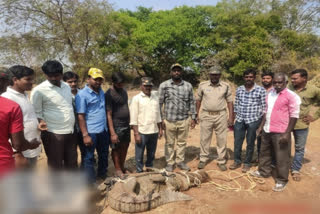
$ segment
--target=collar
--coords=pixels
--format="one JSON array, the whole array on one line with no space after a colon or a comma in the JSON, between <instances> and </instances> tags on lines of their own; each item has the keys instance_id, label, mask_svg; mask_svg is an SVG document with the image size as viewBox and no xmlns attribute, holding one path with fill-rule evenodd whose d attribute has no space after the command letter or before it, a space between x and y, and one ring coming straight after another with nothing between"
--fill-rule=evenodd
<instances>
[{"instance_id":1,"label":"collar","mask_svg":"<svg viewBox=\"0 0 320 214\"><path fill-rule=\"evenodd\" d=\"M96 92L87 85L89 84L86 84L84 89L88 91L88 92L92 94L92 93L99 94L100 94L100 93L102 89L100 88L98 93Z\"/></svg>"},{"instance_id":2,"label":"collar","mask_svg":"<svg viewBox=\"0 0 320 214\"><path fill-rule=\"evenodd\" d=\"M221 86L221 82L220 79L218 83L214 85L211 81L210 79L209 81L209 85L214 87L217 86Z\"/></svg>"},{"instance_id":3,"label":"collar","mask_svg":"<svg viewBox=\"0 0 320 214\"><path fill-rule=\"evenodd\" d=\"M273 87L270 91L270 93L273 93L281 95L281 94L286 93L288 89L286 88L284 88L281 92L277 93L275 89Z\"/></svg>"},{"instance_id":4,"label":"collar","mask_svg":"<svg viewBox=\"0 0 320 214\"><path fill-rule=\"evenodd\" d=\"M18 96L27 96L26 91L25 93L21 93L13 89L9 86L8 86L6 91L10 93L14 94Z\"/></svg>"},{"instance_id":5,"label":"collar","mask_svg":"<svg viewBox=\"0 0 320 214\"><path fill-rule=\"evenodd\" d=\"M45 83L48 87L52 88L56 87L60 88L64 88L66 85L64 84L67 84L62 81L60 81L60 87L54 85L47 80L46 79Z\"/></svg>"},{"instance_id":6,"label":"collar","mask_svg":"<svg viewBox=\"0 0 320 214\"><path fill-rule=\"evenodd\" d=\"M310 87L309 82L307 82L307 83L303 89L298 92L300 92L306 90ZM290 84L289 89L291 89L293 91L298 91L292 86L294 85Z\"/></svg>"},{"instance_id":7,"label":"collar","mask_svg":"<svg viewBox=\"0 0 320 214\"><path fill-rule=\"evenodd\" d=\"M142 97L147 97L152 98L153 96L153 94L151 90L151 94L152 95L148 96L141 91L140 94Z\"/></svg>"},{"instance_id":8,"label":"collar","mask_svg":"<svg viewBox=\"0 0 320 214\"><path fill-rule=\"evenodd\" d=\"M177 85L183 85L184 84L184 80L180 80L182 81ZM176 85L172 79L172 78L168 81L170 81L170 83Z\"/></svg>"},{"instance_id":9,"label":"collar","mask_svg":"<svg viewBox=\"0 0 320 214\"><path fill-rule=\"evenodd\" d=\"M258 86L255 82L253 88L248 92L254 91ZM243 85L239 87L242 88L240 89L247 91L244 85Z\"/></svg>"}]
</instances>

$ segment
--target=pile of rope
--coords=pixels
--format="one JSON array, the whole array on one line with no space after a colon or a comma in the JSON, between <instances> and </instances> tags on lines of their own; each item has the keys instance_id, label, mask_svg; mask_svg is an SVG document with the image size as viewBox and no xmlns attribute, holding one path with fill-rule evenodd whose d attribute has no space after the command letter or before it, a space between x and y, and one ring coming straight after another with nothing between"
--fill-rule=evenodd
<instances>
[{"instance_id":1,"label":"pile of rope","mask_svg":"<svg viewBox=\"0 0 320 214\"><path fill-rule=\"evenodd\" d=\"M217 170L210 170L205 172L210 176L211 180L204 185L212 185L216 186L217 189L223 191L237 191L235 192L243 191L252 192L252 190L257 186L257 182L258 184L262 184L266 183L264 178L260 178L254 177L249 173L251 172L244 173L240 173L236 171L231 171L227 174L221 172ZM220 179L216 177L217 173L218 174L226 178L226 183L222 184L216 182L213 180L218 179ZM240 177L246 180L249 184L249 188L245 188L237 181ZM230 182L231 182L237 185L231 185ZM214 175L210 175L213 174L214 172Z\"/></svg>"}]
</instances>

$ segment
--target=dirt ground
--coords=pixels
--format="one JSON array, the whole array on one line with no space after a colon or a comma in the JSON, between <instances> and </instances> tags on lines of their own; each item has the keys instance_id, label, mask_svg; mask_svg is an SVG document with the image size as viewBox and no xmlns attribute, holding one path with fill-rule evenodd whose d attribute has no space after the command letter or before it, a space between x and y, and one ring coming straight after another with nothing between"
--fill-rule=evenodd
<instances>
[{"instance_id":1,"label":"dirt ground","mask_svg":"<svg viewBox=\"0 0 320 214\"><path fill-rule=\"evenodd\" d=\"M145 213L159 213L163 214L170 213L181 213L185 214L194 213L279 213L283 214L291 213L320 213L313 209L311 202L317 202L320 198L320 133L320 119L312 124L309 133L306 149L304 164L302 170L302 180L298 182L293 181L290 175L287 187L283 192L278 193L271 190L274 185L273 178L264 179L264 185L257 182L250 183L245 176L232 180L228 179L227 176L236 177L242 174L240 169L233 171L219 172L216 163L217 154L215 144L215 137L212 139L210 161L205 169L209 174L213 182L208 183L203 184L199 187L192 188L184 193L193 197L193 200L166 204ZM186 157L186 162L193 172L197 170L199 159L200 128L198 124L195 129L190 130L187 142ZM154 168L165 168L164 149L164 137L158 143ZM134 150L134 139L132 135L126 163L126 167L133 172L135 172ZM229 160L227 164L229 166L233 161L233 131L228 131L228 152ZM97 204L98 213L109 214L119 213L106 204L103 208L103 200ZM112 176L114 172L113 162L109 160L108 176ZM46 166L46 159L43 153L39 164ZM214 183L221 185L227 185L227 189L219 189ZM131 97L140 91L129 91L129 97ZM245 152L245 142L243 148L243 156ZM292 154L294 154L294 147L292 147ZM231 187L238 189L233 191ZM255 185L254 189L249 189ZM316 203L315 207L320 206ZM266 202L271 200L271 203ZM252 170L256 168L255 165Z\"/></svg>"}]
</instances>

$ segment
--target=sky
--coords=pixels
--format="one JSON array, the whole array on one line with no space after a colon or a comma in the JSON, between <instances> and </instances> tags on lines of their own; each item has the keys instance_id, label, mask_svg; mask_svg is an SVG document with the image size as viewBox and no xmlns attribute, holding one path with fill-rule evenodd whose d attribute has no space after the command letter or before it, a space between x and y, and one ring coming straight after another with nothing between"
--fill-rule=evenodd
<instances>
[{"instance_id":1,"label":"sky","mask_svg":"<svg viewBox=\"0 0 320 214\"><path fill-rule=\"evenodd\" d=\"M216 5L216 3L220 0L108 0L109 3L112 4L114 9L116 10L123 9L127 9L133 11L139 6L147 7L148 8L152 7L154 11L155 10L169 10L179 6L187 5L187 6L208 5Z\"/></svg>"}]
</instances>

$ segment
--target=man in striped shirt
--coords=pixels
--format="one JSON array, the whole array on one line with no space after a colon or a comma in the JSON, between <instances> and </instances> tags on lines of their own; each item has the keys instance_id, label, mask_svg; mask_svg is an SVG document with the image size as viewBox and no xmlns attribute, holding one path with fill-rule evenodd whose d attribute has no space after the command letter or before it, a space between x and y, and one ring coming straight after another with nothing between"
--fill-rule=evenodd
<instances>
[{"instance_id":1,"label":"man in striped shirt","mask_svg":"<svg viewBox=\"0 0 320 214\"><path fill-rule=\"evenodd\" d=\"M273 84L274 88L268 94L266 101L267 106L265 110L262 122L257 131L259 134L262 130L262 140L260 157L258 170L250 174L256 177L267 177L271 176L272 167L271 166L273 152L276 161L275 168L276 175L275 178L276 184L273 190L276 191L283 191L288 181L290 161L291 135L299 115L301 101L298 95L286 88L287 82L287 76L283 73L276 73L274 77Z\"/></svg>"},{"instance_id":2,"label":"man in striped shirt","mask_svg":"<svg viewBox=\"0 0 320 214\"><path fill-rule=\"evenodd\" d=\"M183 69L180 64L176 63L171 66L171 79L168 80L160 84L159 91L159 98L160 110L164 105L164 112L161 111L162 125L164 131L165 129L165 136L166 140L165 149L165 154L167 165L166 170L171 172L174 168L176 162L179 168L183 170L189 171L191 169L185 164L184 160L186 144L186 139L188 135L189 125L189 114L191 114L191 128L194 128L196 123L196 113L195 102L192 85L188 82L182 80L182 73ZM175 151L174 147L176 141L177 143L176 156L176 160L173 159Z\"/></svg>"}]
</instances>

